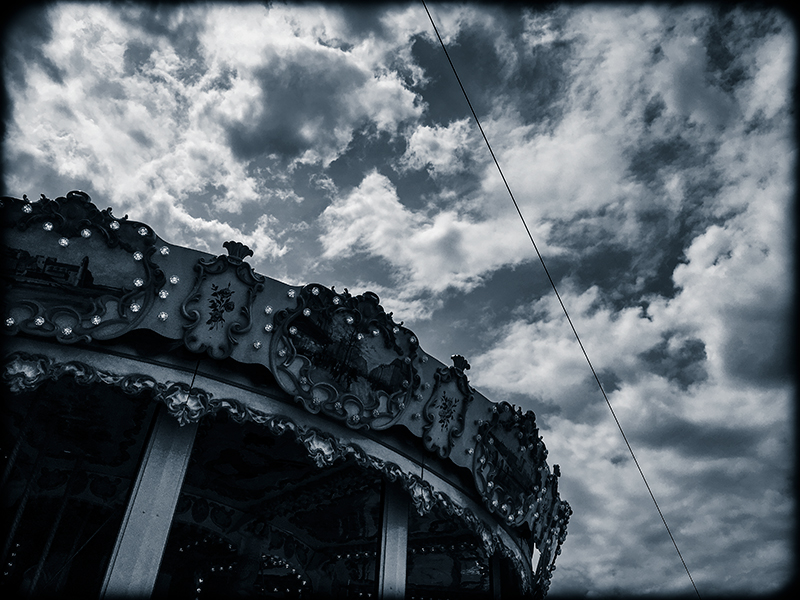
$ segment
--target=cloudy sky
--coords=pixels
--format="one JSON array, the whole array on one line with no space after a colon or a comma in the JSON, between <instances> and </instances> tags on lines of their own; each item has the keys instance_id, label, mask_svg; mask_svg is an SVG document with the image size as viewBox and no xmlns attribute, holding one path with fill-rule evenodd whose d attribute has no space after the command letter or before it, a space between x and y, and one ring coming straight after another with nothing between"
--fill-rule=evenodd
<instances>
[{"instance_id":1,"label":"cloudy sky","mask_svg":"<svg viewBox=\"0 0 800 600\"><path fill-rule=\"evenodd\" d=\"M470 382L487 396L535 410L552 460L562 467L561 494L575 510L550 594L687 594L693 589L560 309L420 3L384 5L198 5L169 6L60 3L21 16L5 30L4 84L7 98L3 147L3 194L55 197L82 188L99 206L153 225L165 240L219 254L228 238L249 244L257 271L293 284L313 282L380 294L384 306L419 335L424 349L444 361L457 352L471 360ZM709 6L595 5L508 6L432 4L431 9L476 111L620 420L668 520L701 595L766 592L783 587L792 573L794 388L787 356L792 308L796 149L792 97L797 33L782 12Z\"/></svg>"}]
</instances>

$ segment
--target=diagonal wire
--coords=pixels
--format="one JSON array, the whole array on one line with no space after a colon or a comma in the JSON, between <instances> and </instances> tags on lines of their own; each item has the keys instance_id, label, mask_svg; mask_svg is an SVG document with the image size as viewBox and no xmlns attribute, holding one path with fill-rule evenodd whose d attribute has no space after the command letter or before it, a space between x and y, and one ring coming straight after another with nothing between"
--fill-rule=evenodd
<instances>
[{"instance_id":1,"label":"diagonal wire","mask_svg":"<svg viewBox=\"0 0 800 600\"><path fill-rule=\"evenodd\" d=\"M605 391L563 301L555 283L548 269L518 204L514 196L476 113L473 107L431 14L424 0L421 0L433 28L482 136L530 240L539 260L569 324L609 409L643 481L690 580L696 594L700 599L700 594L674 537L637 458Z\"/></svg>"}]
</instances>

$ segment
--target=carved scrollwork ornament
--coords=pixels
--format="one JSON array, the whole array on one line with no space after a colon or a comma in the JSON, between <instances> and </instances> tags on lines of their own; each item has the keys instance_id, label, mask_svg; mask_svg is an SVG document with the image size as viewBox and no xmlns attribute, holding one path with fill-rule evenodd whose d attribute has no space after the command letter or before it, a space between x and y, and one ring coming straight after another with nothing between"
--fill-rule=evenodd
<instances>
[{"instance_id":1,"label":"carved scrollwork ornament","mask_svg":"<svg viewBox=\"0 0 800 600\"><path fill-rule=\"evenodd\" d=\"M397 422L412 399L421 381L414 365L419 343L412 332L393 321L380 305L378 296L369 292L354 297L346 290L340 293L319 284L309 284L298 291L295 308L278 311L273 318L274 331L270 343L270 366L280 386L310 413L322 413L355 428L385 429Z\"/></svg>"},{"instance_id":2,"label":"carved scrollwork ornament","mask_svg":"<svg viewBox=\"0 0 800 600\"><path fill-rule=\"evenodd\" d=\"M264 287L265 277L256 273L243 259L253 253L248 247L238 242L229 241L223 245L229 252L229 256L221 255L208 259L200 258L195 265L196 278L193 288L181 305L181 314L190 322L185 325L184 342L192 352L206 352L215 359L228 358L241 337L252 328L252 308L256 296Z\"/></svg>"},{"instance_id":3,"label":"carved scrollwork ornament","mask_svg":"<svg viewBox=\"0 0 800 600\"><path fill-rule=\"evenodd\" d=\"M504 401L493 407L491 419L480 423L476 437L475 459L473 463L473 475L476 486L488 509L497 514L509 525L516 526L527 524L537 545L541 544L547 533L547 522L543 516L549 514L557 498L556 487L557 475L551 474L546 463L547 452L539 436L534 414L530 411L524 414Z\"/></svg>"},{"instance_id":4,"label":"carved scrollwork ornament","mask_svg":"<svg viewBox=\"0 0 800 600\"><path fill-rule=\"evenodd\" d=\"M435 385L432 393L423 410L426 423L423 428L423 441L427 449L435 452L442 458L448 457L457 439L463 434L466 412L474 397L464 372L470 366L460 354L452 357L454 365L450 367L440 367L434 374Z\"/></svg>"},{"instance_id":5,"label":"carved scrollwork ornament","mask_svg":"<svg viewBox=\"0 0 800 600\"><path fill-rule=\"evenodd\" d=\"M159 289L166 280L164 273L154 261L156 237L152 229L141 223L129 221L127 216L117 220L111 213L111 209L99 210L85 192L71 191L66 196L52 200L43 195L40 200L33 202L11 198L4 198L2 224L14 233L33 230L30 236L33 247L17 248L9 246L5 271L25 293L21 298L11 292L6 300L8 310L17 316L18 326L12 333L19 331L39 337L53 337L66 344L95 339L110 339L133 329L143 320ZM122 278L114 265L119 264L120 256L114 252L122 254L136 272L135 276ZM97 251L97 239L113 252L104 254Z\"/></svg>"}]
</instances>

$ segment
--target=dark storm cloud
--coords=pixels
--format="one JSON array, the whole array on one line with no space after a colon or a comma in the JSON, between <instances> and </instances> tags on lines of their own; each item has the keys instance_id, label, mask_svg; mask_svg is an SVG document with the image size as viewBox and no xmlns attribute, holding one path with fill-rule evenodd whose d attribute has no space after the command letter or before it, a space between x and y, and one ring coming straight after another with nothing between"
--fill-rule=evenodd
<instances>
[{"instance_id":1,"label":"dark storm cloud","mask_svg":"<svg viewBox=\"0 0 800 600\"><path fill-rule=\"evenodd\" d=\"M133 4L121 7L119 15L122 21L128 24L134 32L143 33L149 40L130 39L127 45L124 56L125 75L130 75L146 66L153 48L151 41L160 38L167 41L180 59L174 75L185 84L195 83L207 69L202 52L202 46L199 36L203 28L202 19L195 18L187 13L183 18L177 18L174 7L156 5L150 10L144 10L139 6Z\"/></svg>"},{"instance_id":2,"label":"dark storm cloud","mask_svg":"<svg viewBox=\"0 0 800 600\"><path fill-rule=\"evenodd\" d=\"M551 44L530 45L520 31L524 20L517 13L498 11L496 22L466 23L447 44L449 54L459 73L465 73L464 81L472 105L480 117L485 119L503 109L508 109L518 114L523 123L556 124L564 107L563 97L569 86L568 64L572 49L572 42L561 40ZM424 89L428 107L426 113L427 122L446 122L469 115L469 110L448 63L437 40L418 35L413 42L412 54L416 62L426 66L426 80L420 87L420 91ZM505 46L496 45L498 29L509 37L504 37Z\"/></svg>"},{"instance_id":3,"label":"dark storm cloud","mask_svg":"<svg viewBox=\"0 0 800 600\"><path fill-rule=\"evenodd\" d=\"M644 141L641 146L633 151L630 161L629 171L634 178L648 184L657 181L659 172L665 170L683 169L692 165L696 158L691 146L682 136L678 135L668 139L656 139ZM647 113L644 120L647 120Z\"/></svg>"},{"instance_id":4,"label":"dark storm cloud","mask_svg":"<svg viewBox=\"0 0 800 600\"><path fill-rule=\"evenodd\" d=\"M34 7L17 12L5 25L3 32L5 36L3 69L5 77L11 80L16 85L23 88L26 84L26 74L35 64L54 81L60 84L64 82L65 71L44 53L43 46L52 40L53 32L51 23L47 16L47 7Z\"/></svg>"},{"instance_id":5,"label":"dark storm cloud","mask_svg":"<svg viewBox=\"0 0 800 600\"><path fill-rule=\"evenodd\" d=\"M667 332L659 344L639 355L645 366L650 372L676 382L680 388L685 391L693 384L705 381L708 376L704 364L707 358L704 341L696 338L687 339L677 344L670 344L671 335Z\"/></svg>"},{"instance_id":6,"label":"dark storm cloud","mask_svg":"<svg viewBox=\"0 0 800 600\"><path fill-rule=\"evenodd\" d=\"M290 161L319 144L337 145L336 128L347 127L355 110L356 95L368 78L367 74L350 63L342 54L322 53L312 49L302 48L288 58L272 52L265 60L266 66L255 71L254 76L262 96L259 108L251 118L229 122L228 134L232 150L240 158L246 161L263 154L277 154Z\"/></svg>"},{"instance_id":7,"label":"dark storm cloud","mask_svg":"<svg viewBox=\"0 0 800 600\"><path fill-rule=\"evenodd\" d=\"M731 310L731 317L736 326L725 331L725 342L722 349L723 360L729 376L740 381L746 381L759 385L773 385L792 380L796 367L792 361L792 351L794 332L791 326L792 318L788 309L766 313L759 307L738 307Z\"/></svg>"},{"instance_id":8,"label":"dark storm cloud","mask_svg":"<svg viewBox=\"0 0 800 600\"><path fill-rule=\"evenodd\" d=\"M699 424L657 409L652 409L651 413L635 432L628 426L628 436L637 447L660 448L667 448L676 452L687 458L693 459L736 458L752 456L757 443L763 439L763 433L757 426L734 426ZM703 408L699 405L698 412Z\"/></svg>"}]
</instances>

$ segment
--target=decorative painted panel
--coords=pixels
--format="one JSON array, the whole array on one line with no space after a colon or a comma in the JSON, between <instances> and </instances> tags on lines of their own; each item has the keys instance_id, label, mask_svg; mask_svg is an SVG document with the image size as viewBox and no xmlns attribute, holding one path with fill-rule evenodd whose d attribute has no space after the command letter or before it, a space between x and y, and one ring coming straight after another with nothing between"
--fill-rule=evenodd
<instances>
[{"instance_id":1,"label":"decorative painted panel","mask_svg":"<svg viewBox=\"0 0 800 600\"><path fill-rule=\"evenodd\" d=\"M280 386L312 413L322 413L356 428L386 429L399 420L420 382L414 362L417 357L418 341L411 331L394 322L380 305L378 296L370 292L352 297L346 290L342 294L318 284L309 284L298 291L296 307L275 313L270 350L270 366Z\"/></svg>"},{"instance_id":2,"label":"decorative painted panel","mask_svg":"<svg viewBox=\"0 0 800 600\"><path fill-rule=\"evenodd\" d=\"M452 357L455 366L438 368L434 376L435 384L431 396L424 408L423 413L427 423L423 428L423 441L427 449L436 452L440 457L445 458L450 454L456 438L462 435L464 428L464 422L466 411L473 398L473 394L464 371L471 367L463 356L456 355Z\"/></svg>"},{"instance_id":3,"label":"decorative painted panel","mask_svg":"<svg viewBox=\"0 0 800 600\"><path fill-rule=\"evenodd\" d=\"M211 259L200 258L194 268L197 274L194 287L181 306L181 314L190 321L185 326L184 344L193 352L206 352L214 359L227 358L239 342L239 337L248 332L252 325L251 313L255 295L262 290L265 278L254 272L251 266L243 261L253 253L248 247L238 242L229 241L223 245L229 252L228 256L221 255Z\"/></svg>"},{"instance_id":4,"label":"decorative painted panel","mask_svg":"<svg viewBox=\"0 0 800 600\"><path fill-rule=\"evenodd\" d=\"M74 191L54 200L42 196L38 202L5 198L1 201L2 223L6 229L1 272L4 279L14 281L6 296L6 333L19 331L36 336L54 337L64 344L115 337L133 328L141 321L156 298L156 290L164 285L166 277L153 259L157 250L155 232L145 224L113 216L110 208L100 212L84 192Z\"/></svg>"}]
</instances>

